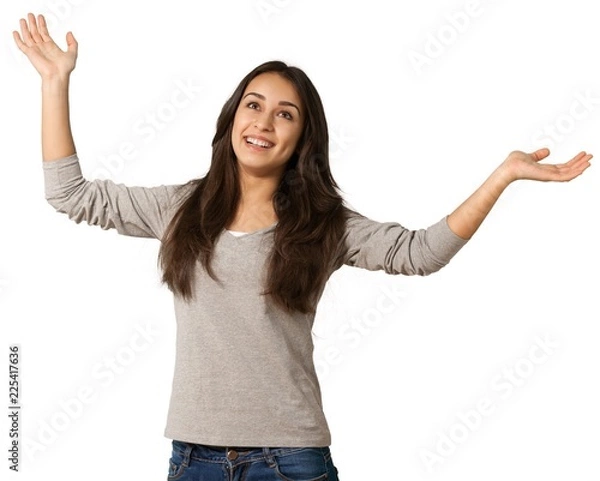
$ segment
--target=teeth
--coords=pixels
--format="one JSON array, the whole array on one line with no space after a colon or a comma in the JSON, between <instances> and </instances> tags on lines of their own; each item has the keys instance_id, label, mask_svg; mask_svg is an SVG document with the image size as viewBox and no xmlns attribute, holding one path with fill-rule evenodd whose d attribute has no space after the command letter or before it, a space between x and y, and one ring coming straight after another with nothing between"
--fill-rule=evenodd
<instances>
[{"instance_id":1,"label":"teeth","mask_svg":"<svg viewBox=\"0 0 600 481\"><path fill-rule=\"evenodd\" d=\"M246 141L249 143L263 147L268 148L272 146L272 144L268 142L257 139L251 137L247 137Z\"/></svg>"}]
</instances>

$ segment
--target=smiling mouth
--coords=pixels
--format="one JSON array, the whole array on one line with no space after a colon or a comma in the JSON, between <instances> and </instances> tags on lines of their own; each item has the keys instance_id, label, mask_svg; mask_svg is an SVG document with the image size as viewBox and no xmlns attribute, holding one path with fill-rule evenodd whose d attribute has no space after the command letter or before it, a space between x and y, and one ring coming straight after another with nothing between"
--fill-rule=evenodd
<instances>
[{"instance_id":1,"label":"smiling mouth","mask_svg":"<svg viewBox=\"0 0 600 481\"><path fill-rule=\"evenodd\" d=\"M264 149L268 149L274 146L274 144L270 142L258 139L251 136L248 136L244 138L246 143L255 147L263 148Z\"/></svg>"}]
</instances>

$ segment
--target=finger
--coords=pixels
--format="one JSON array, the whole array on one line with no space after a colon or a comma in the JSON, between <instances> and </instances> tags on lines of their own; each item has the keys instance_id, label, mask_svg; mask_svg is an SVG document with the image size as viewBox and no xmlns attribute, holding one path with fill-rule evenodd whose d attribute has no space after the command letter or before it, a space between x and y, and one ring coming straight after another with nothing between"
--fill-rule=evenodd
<instances>
[{"instance_id":1,"label":"finger","mask_svg":"<svg viewBox=\"0 0 600 481\"><path fill-rule=\"evenodd\" d=\"M29 29L29 28L25 19L20 19L21 34L23 38L23 42L29 47L33 46L34 42L30 34Z\"/></svg>"},{"instance_id":2,"label":"finger","mask_svg":"<svg viewBox=\"0 0 600 481\"><path fill-rule=\"evenodd\" d=\"M579 165L575 168L569 170L569 171L564 173L565 178L563 180L567 181L575 178L581 175L590 165L590 164L586 162Z\"/></svg>"},{"instance_id":3,"label":"finger","mask_svg":"<svg viewBox=\"0 0 600 481\"><path fill-rule=\"evenodd\" d=\"M592 156L584 151L582 151L573 158L572 160L579 161L583 159L591 158Z\"/></svg>"},{"instance_id":4,"label":"finger","mask_svg":"<svg viewBox=\"0 0 600 481\"><path fill-rule=\"evenodd\" d=\"M584 162L590 158L591 158L591 154L587 154L583 151L582 151L568 161L564 163L552 164L547 164L549 165L553 165L560 168L567 167L571 167L576 165L580 162Z\"/></svg>"},{"instance_id":5,"label":"finger","mask_svg":"<svg viewBox=\"0 0 600 481\"><path fill-rule=\"evenodd\" d=\"M586 154L586 152L582 151L575 156L567 162L562 164L556 164L560 166L573 167L577 165L582 162L585 162L591 158L591 154Z\"/></svg>"},{"instance_id":6,"label":"finger","mask_svg":"<svg viewBox=\"0 0 600 481\"><path fill-rule=\"evenodd\" d=\"M23 53L27 47L27 46L21 39L21 37L17 31L13 31L13 37L18 47Z\"/></svg>"},{"instance_id":7,"label":"finger","mask_svg":"<svg viewBox=\"0 0 600 481\"><path fill-rule=\"evenodd\" d=\"M31 35L33 39L36 43L42 43L43 41L38 31L36 18L34 17L36 16L31 13L29 15L28 13L29 21L29 28L31 32Z\"/></svg>"},{"instance_id":8,"label":"finger","mask_svg":"<svg viewBox=\"0 0 600 481\"><path fill-rule=\"evenodd\" d=\"M565 170L578 168L581 165L586 163L591 157L585 154L579 154L573 158L565 163L559 164L555 164L556 168Z\"/></svg>"},{"instance_id":9,"label":"finger","mask_svg":"<svg viewBox=\"0 0 600 481\"><path fill-rule=\"evenodd\" d=\"M572 159L570 162L573 162L573 165L577 165L589 163L589 161L593 156L592 154L588 154L584 152L582 152Z\"/></svg>"},{"instance_id":10,"label":"finger","mask_svg":"<svg viewBox=\"0 0 600 481\"><path fill-rule=\"evenodd\" d=\"M582 172L586 169L591 165L590 161L593 156L592 154L587 154L583 156L577 161L577 162L572 165L572 169L577 171Z\"/></svg>"},{"instance_id":11,"label":"finger","mask_svg":"<svg viewBox=\"0 0 600 481\"><path fill-rule=\"evenodd\" d=\"M39 16L40 23L39 21L39 32L43 40L43 41L47 42L48 41L52 41L48 31L46 22L45 18L41 13Z\"/></svg>"},{"instance_id":12,"label":"finger","mask_svg":"<svg viewBox=\"0 0 600 481\"><path fill-rule=\"evenodd\" d=\"M583 156L577 156L579 157L576 163L568 165L570 163L555 166L556 168L556 176L558 177L556 180L566 181L571 180L576 177L582 174L591 165L589 161L593 156L591 154L587 154Z\"/></svg>"},{"instance_id":13,"label":"finger","mask_svg":"<svg viewBox=\"0 0 600 481\"><path fill-rule=\"evenodd\" d=\"M585 151L581 151L572 158L569 162L578 160L586 155L586 153Z\"/></svg>"}]
</instances>

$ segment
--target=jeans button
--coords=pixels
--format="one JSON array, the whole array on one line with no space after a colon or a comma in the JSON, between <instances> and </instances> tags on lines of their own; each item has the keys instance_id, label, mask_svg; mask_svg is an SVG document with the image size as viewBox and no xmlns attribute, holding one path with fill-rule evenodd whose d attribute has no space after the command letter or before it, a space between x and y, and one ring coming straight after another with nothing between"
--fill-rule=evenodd
<instances>
[{"instance_id":1,"label":"jeans button","mask_svg":"<svg viewBox=\"0 0 600 481\"><path fill-rule=\"evenodd\" d=\"M233 449L228 449L227 454L227 459L231 461L232 461L238 458L238 452Z\"/></svg>"}]
</instances>

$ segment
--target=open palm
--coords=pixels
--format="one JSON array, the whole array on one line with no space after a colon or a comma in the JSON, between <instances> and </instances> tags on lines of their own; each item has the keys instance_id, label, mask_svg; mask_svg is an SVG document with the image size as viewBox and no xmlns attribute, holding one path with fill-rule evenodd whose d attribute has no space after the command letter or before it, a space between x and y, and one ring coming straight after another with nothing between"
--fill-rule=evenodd
<instances>
[{"instance_id":1,"label":"open palm","mask_svg":"<svg viewBox=\"0 0 600 481\"><path fill-rule=\"evenodd\" d=\"M543 148L531 153L527 153L519 151L515 151L511 152L502 165L511 180L525 179L543 181L569 181L580 175L591 165L589 160L594 156L583 151L579 153L567 162L560 164L543 164L539 162L550 155L549 149Z\"/></svg>"},{"instance_id":2,"label":"open palm","mask_svg":"<svg viewBox=\"0 0 600 481\"><path fill-rule=\"evenodd\" d=\"M75 67L76 62L78 45L72 33L68 32L66 36L67 44L68 48L67 52L61 50L49 35L47 28L46 22L43 15L38 15L37 22L33 13L28 14L29 26L25 19L20 19L20 23L22 38L17 31L13 31L13 37L19 49L27 56L42 78L67 77Z\"/></svg>"}]
</instances>

